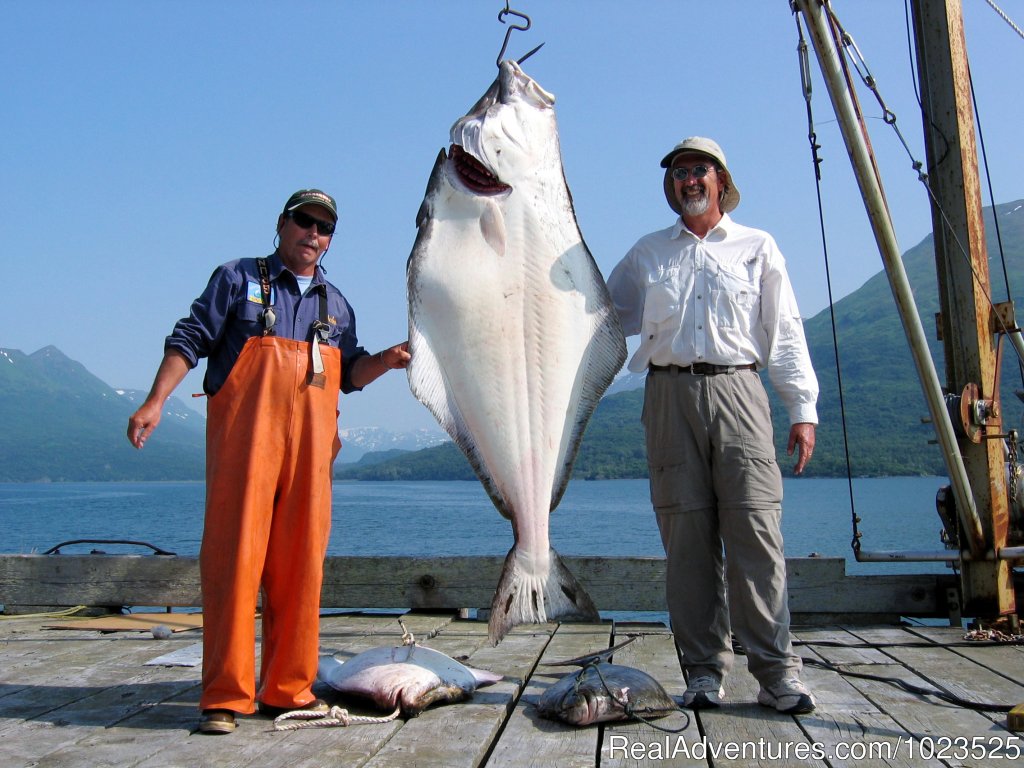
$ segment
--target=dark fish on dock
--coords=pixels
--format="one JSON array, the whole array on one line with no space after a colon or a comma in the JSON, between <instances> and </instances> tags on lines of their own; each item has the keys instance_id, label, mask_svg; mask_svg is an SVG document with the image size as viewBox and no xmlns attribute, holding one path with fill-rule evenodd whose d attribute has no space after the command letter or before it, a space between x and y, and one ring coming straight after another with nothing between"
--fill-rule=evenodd
<instances>
[{"instance_id":1,"label":"dark fish on dock","mask_svg":"<svg viewBox=\"0 0 1024 768\"><path fill-rule=\"evenodd\" d=\"M501 675L471 668L440 652L417 644L374 648L343 661L334 656L321 656L318 665L318 679L337 690L369 701L383 710L390 711L400 708L402 716L415 716L433 704L455 702L469 698L478 687L498 682L502 679Z\"/></svg>"},{"instance_id":2,"label":"dark fish on dock","mask_svg":"<svg viewBox=\"0 0 1024 768\"><path fill-rule=\"evenodd\" d=\"M600 722L656 719L679 711L678 705L657 681L647 673L632 667L613 664L606 661L614 651L627 643L622 643L605 651L565 661L550 663L545 666L581 666L580 670L564 676L541 695L536 705L541 717L583 727Z\"/></svg>"},{"instance_id":3,"label":"dark fish on dock","mask_svg":"<svg viewBox=\"0 0 1024 768\"><path fill-rule=\"evenodd\" d=\"M589 417L626 358L626 343L601 273L582 238L564 176L552 97L512 61L502 61L496 81L468 114L452 126L450 154L440 150L417 219L419 232L407 266L411 363L408 370L411 389L463 451L499 512L512 522L515 543L507 557L491 606L488 635L495 645L514 625L567 618L599 619L594 603L549 544L549 515L563 495Z\"/></svg>"}]
</instances>

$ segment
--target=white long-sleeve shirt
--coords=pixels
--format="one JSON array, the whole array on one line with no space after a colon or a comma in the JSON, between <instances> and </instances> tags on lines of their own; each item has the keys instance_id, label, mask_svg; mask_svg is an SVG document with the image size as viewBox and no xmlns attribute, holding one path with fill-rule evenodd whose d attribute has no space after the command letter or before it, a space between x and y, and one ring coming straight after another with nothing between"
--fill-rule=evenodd
<instances>
[{"instance_id":1,"label":"white long-sleeve shirt","mask_svg":"<svg viewBox=\"0 0 1024 768\"><path fill-rule=\"evenodd\" d=\"M797 303L785 266L785 261L773 238L766 232L737 224L727 214L701 239L687 228L680 217L673 226L641 237L612 272L607 283L626 335L641 334L641 344L627 366L633 372L643 372L651 365L706 363L722 365L756 364L758 369L767 369L771 383L786 407L791 423L817 423L816 402L819 388L810 360Z\"/></svg>"}]
</instances>

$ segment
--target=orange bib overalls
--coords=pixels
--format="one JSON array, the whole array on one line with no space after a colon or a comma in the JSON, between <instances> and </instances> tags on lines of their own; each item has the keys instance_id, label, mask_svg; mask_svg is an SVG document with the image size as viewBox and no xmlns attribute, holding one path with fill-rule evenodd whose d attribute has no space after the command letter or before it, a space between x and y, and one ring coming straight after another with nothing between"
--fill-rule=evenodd
<instances>
[{"instance_id":1,"label":"orange bib overalls","mask_svg":"<svg viewBox=\"0 0 1024 768\"><path fill-rule=\"evenodd\" d=\"M341 370L340 350L320 344L325 373L323 387L308 384L312 344L270 336L249 338L221 390L208 400L206 513L200 559L204 619L201 709L229 709L245 715L254 712L256 699L274 707L296 708L312 702L318 655L320 590L331 520L331 470L340 445L337 423ZM263 592L260 686L257 694L255 676L255 612L260 588Z\"/></svg>"}]
</instances>

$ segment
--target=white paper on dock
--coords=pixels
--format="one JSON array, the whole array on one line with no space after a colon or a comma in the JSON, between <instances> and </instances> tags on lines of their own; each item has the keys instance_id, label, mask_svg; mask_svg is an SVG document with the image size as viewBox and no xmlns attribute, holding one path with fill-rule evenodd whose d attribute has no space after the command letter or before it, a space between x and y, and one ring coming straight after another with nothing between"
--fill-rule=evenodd
<instances>
[{"instance_id":1,"label":"white paper on dock","mask_svg":"<svg viewBox=\"0 0 1024 768\"><path fill-rule=\"evenodd\" d=\"M143 665L170 666L180 666L193 667L201 664L202 658L202 642L192 644L153 659Z\"/></svg>"}]
</instances>

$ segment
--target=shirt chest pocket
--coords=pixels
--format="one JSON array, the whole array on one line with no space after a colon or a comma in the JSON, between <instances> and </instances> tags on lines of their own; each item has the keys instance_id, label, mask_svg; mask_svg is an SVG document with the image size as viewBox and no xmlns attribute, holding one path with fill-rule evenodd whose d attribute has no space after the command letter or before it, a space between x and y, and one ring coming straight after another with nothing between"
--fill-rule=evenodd
<instances>
[{"instance_id":1,"label":"shirt chest pocket","mask_svg":"<svg viewBox=\"0 0 1024 768\"><path fill-rule=\"evenodd\" d=\"M708 287L710 302L710 310L715 324L722 328L749 327L758 308L760 276L760 268L755 258L749 261L732 264L713 264L708 270Z\"/></svg>"},{"instance_id":2,"label":"shirt chest pocket","mask_svg":"<svg viewBox=\"0 0 1024 768\"><path fill-rule=\"evenodd\" d=\"M248 329L250 335L255 335L262 332L263 327L262 322L263 305L257 303L245 300L236 303L233 313L235 319L241 327Z\"/></svg>"},{"instance_id":3,"label":"shirt chest pocket","mask_svg":"<svg viewBox=\"0 0 1024 768\"><path fill-rule=\"evenodd\" d=\"M253 324L258 324L260 321L260 314L263 310L263 305L250 301L241 301L234 306L234 318L240 323L244 325Z\"/></svg>"},{"instance_id":4,"label":"shirt chest pocket","mask_svg":"<svg viewBox=\"0 0 1024 768\"><path fill-rule=\"evenodd\" d=\"M680 273L678 267L655 273L649 276L644 302L643 323L643 333L646 338L653 338L667 323L678 325L681 311L682 286L680 284Z\"/></svg>"}]
</instances>

